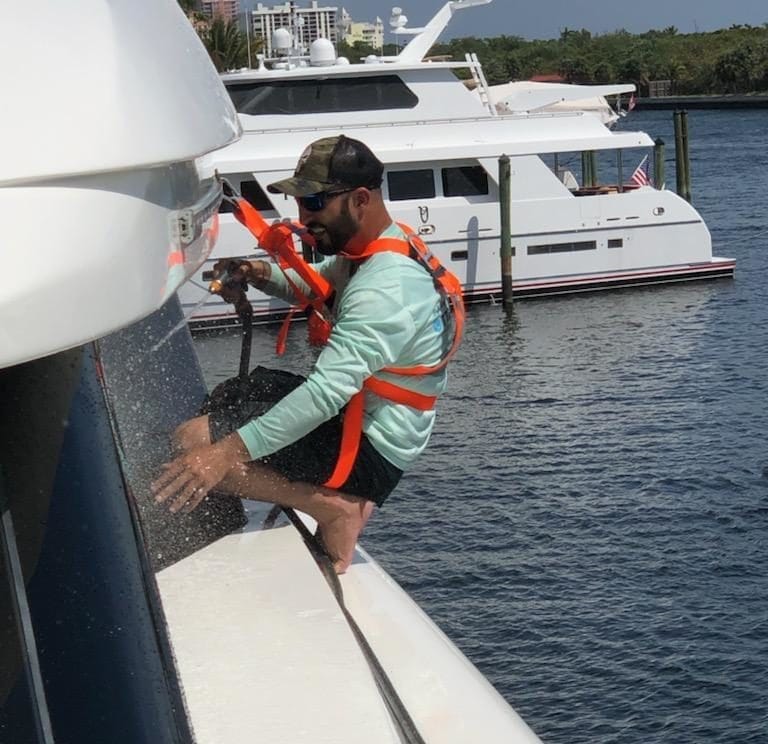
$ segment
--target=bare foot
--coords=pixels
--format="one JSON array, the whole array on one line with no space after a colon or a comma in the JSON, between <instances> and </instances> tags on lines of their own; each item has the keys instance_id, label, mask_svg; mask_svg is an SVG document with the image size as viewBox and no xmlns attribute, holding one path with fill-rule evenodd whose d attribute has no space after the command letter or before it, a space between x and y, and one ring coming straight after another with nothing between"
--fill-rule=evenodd
<instances>
[{"instance_id":1,"label":"bare foot","mask_svg":"<svg viewBox=\"0 0 768 744\"><path fill-rule=\"evenodd\" d=\"M319 486L301 482L291 482L266 466L240 465L232 468L221 482L220 488L244 498L275 503L301 510L314 518L326 549L338 574L344 573L351 563L358 537L373 511L374 503L366 499Z\"/></svg>"},{"instance_id":2,"label":"bare foot","mask_svg":"<svg viewBox=\"0 0 768 744\"><path fill-rule=\"evenodd\" d=\"M337 574L343 574L351 563L354 553L356 542L364 524L362 510L358 504L345 502L338 515L322 523L317 523L323 544L331 559ZM344 503L343 497L337 500Z\"/></svg>"}]
</instances>

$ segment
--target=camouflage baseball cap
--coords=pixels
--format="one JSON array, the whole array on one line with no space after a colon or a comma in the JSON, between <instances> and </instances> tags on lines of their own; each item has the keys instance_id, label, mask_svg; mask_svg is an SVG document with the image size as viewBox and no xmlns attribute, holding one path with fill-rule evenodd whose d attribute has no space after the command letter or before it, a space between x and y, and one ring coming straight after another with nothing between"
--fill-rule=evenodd
<instances>
[{"instance_id":1,"label":"camouflage baseball cap","mask_svg":"<svg viewBox=\"0 0 768 744\"><path fill-rule=\"evenodd\" d=\"M301 155L293 176L268 185L267 190L272 193L282 193L298 197L317 193L364 187L371 189L379 188L382 181L383 165L369 148L363 142L341 135L317 140L310 144Z\"/></svg>"}]
</instances>

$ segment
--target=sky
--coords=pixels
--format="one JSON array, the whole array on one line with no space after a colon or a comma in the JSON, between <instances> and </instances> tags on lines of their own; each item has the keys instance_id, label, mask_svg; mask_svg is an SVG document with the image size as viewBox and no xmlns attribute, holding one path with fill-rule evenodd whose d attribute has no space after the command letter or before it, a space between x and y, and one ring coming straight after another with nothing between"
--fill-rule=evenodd
<instances>
[{"instance_id":1,"label":"sky","mask_svg":"<svg viewBox=\"0 0 768 744\"><path fill-rule=\"evenodd\" d=\"M740 24L759 26L768 22L768 0L527 0L493 0L492 4L461 10L455 14L443 36L443 40L464 36L519 36L529 39L558 39L561 29L586 29L595 34L607 33L623 28L634 34L674 26L681 33L705 32ZM318 5L345 7L355 21L373 21L377 15L385 21L385 42L394 42L394 37L388 33L392 6L400 6L412 26L424 25L446 1L443 0L321 0ZM278 0L261 0L266 7L275 4ZM309 0L297 0L297 5L309 7ZM241 0L241 7L253 4L251 0Z\"/></svg>"}]
</instances>

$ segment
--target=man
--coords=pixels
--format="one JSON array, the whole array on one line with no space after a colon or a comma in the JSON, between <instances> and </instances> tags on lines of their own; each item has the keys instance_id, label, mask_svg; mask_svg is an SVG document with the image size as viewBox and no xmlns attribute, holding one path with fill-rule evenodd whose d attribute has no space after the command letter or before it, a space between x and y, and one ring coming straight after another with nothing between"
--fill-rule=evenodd
<instances>
[{"instance_id":1,"label":"man","mask_svg":"<svg viewBox=\"0 0 768 744\"><path fill-rule=\"evenodd\" d=\"M300 220L312 235L320 252L330 256L314 267L335 287L331 336L306 379L258 368L250 376L250 403L238 411L216 410L181 425L173 437L184 453L168 464L152 487L157 501L169 503L172 511L194 509L213 487L247 498L296 508L313 516L338 573L345 572L353 556L356 541L375 504L379 507L426 446L435 420L431 401L446 389L445 359L455 335L448 305L426 267L407 255L388 250L367 254L378 244L406 244L403 230L392 221L381 196L383 165L364 143L341 135L315 141L302 154L293 177L267 186L270 192L296 197ZM239 269L249 283L270 294L292 300L291 286L274 266L264 261L242 262ZM362 431L359 447L339 483L328 486L338 474L345 421L351 421L354 401L361 401ZM387 391L398 388L405 397Z\"/></svg>"}]
</instances>

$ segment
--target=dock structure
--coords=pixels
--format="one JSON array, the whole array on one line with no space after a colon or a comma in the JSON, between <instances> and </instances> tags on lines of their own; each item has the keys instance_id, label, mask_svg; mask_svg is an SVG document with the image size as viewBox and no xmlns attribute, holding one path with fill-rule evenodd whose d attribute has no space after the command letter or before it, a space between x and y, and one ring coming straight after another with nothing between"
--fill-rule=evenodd
<instances>
[{"instance_id":1,"label":"dock structure","mask_svg":"<svg viewBox=\"0 0 768 744\"><path fill-rule=\"evenodd\" d=\"M636 110L719 109L751 109L768 108L768 95L729 94L725 95L668 96L652 97L637 97L635 104Z\"/></svg>"}]
</instances>

